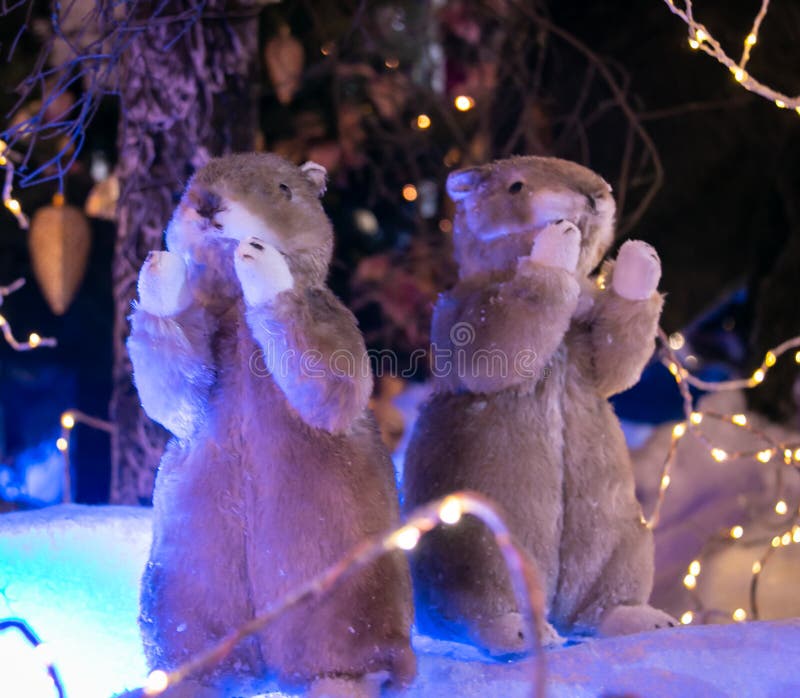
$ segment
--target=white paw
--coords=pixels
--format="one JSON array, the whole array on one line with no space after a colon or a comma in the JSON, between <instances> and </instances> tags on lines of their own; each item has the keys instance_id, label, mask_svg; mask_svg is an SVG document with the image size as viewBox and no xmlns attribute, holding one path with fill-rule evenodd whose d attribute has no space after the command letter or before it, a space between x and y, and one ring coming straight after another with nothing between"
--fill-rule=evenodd
<instances>
[{"instance_id":1,"label":"white paw","mask_svg":"<svg viewBox=\"0 0 800 698\"><path fill-rule=\"evenodd\" d=\"M139 297L139 306L147 312L162 317L172 316L182 311L191 303L192 295L187 283L186 268L184 261L178 254L166 251L152 251L148 255L140 271L137 286Z\"/></svg>"},{"instance_id":2,"label":"white paw","mask_svg":"<svg viewBox=\"0 0 800 698\"><path fill-rule=\"evenodd\" d=\"M657 288L661 274L661 264L658 255L652 246L642 241L631 240L624 243L619 251L613 273L612 285L615 292L622 297L631 300L647 300Z\"/></svg>"},{"instance_id":3,"label":"white paw","mask_svg":"<svg viewBox=\"0 0 800 698\"><path fill-rule=\"evenodd\" d=\"M560 268L570 272L574 272L579 258L581 237L579 229L571 222L567 220L559 220L544 227L538 234L534 240L532 251L530 255L531 260L545 266Z\"/></svg>"},{"instance_id":4,"label":"white paw","mask_svg":"<svg viewBox=\"0 0 800 698\"><path fill-rule=\"evenodd\" d=\"M632 606L616 606L606 613L598 629L598 634L602 636L617 636L652 631L659 629L679 626L680 622L664 612L645 604Z\"/></svg>"},{"instance_id":5,"label":"white paw","mask_svg":"<svg viewBox=\"0 0 800 698\"><path fill-rule=\"evenodd\" d=\"M250 306L271 302L280 293L293 287L293 278L284 256L274 247L255 236L250 236L240 243L235 253L235 270L241 285L246 303Z\"/></svg>"}]
</instances>

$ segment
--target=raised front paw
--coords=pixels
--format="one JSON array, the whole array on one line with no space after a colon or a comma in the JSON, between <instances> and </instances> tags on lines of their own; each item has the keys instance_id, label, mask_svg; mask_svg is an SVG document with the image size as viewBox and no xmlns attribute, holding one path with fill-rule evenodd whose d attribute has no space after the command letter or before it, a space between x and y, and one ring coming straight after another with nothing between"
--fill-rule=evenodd
<instances>
[{"instance_id":1,"label":"raised front paw","mask_svg":"<svg viewBox=\"0 0 800 698\"><path fill-rule=\"evenodd\" d=\"M617 606L610 609L603 618L598 629L598 634L605 637L625 635L674 627L681 625L676 619L666 613L647 604L628 606Z\"/></svg>"},{"instance_id":2,"label":"raised front paw","mask_svg":"<svg viewBox=\"0 0 800 698\"><path fill-rule=\"evenodd\" d=\"M642 241L631 240L624 243L619 251L613 273L612 285L615 292L619 295L629 300L647 300L657 288L661 274L661 264L658 255L652 246Z\"/></svg>"},{"instance_id":3,"label":"raised front paw","mask_svg":"<svg viewBox=\"0 0 800 698\"><path fill-rule=\"evenodd\" d=\"M579 258L581 237L579 229L571 222L567 220L559 220L544 227L538 234L534 240L532 251L530 255L531 260L545 266L560 268L570 272L574 272Z\"/></svg>"},{"instance_id":4,"label":"raised front paw","mask_svg":"<svg viewBox=\"0 0 800 698\"><path fill-rule=\"evenodd\" d=\"M288 265L283 255L274 247L255 236L250 236L240 243L235 254L235 270L241 285L246 303L250 306L271 302L280 292L293 288L293 279Z\"/></svg>"},{"instance_id":5,"label":"raised front paw","mask_svg":"<svg viewBox=\"0 0 800 698\"><path fill-rule=\"evenodd\" d=\"M178 254L166 251L150 251L140 271L137 286L139 297L139 306L147 312L162 317L172 316L182 311L191 303L192 295L187 283L186 268L184 261Z\"/></svg>"}]
</instances>

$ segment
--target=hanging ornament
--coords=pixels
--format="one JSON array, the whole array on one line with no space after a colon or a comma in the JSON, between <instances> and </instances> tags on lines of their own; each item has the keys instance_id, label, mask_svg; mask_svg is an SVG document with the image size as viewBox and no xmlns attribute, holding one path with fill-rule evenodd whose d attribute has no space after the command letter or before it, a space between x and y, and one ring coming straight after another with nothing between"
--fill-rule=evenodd
<instances>
[{"instance_id":1,"label":"hanging ornament","mask_svg":"<svg viewBox=\"0 0 800 698\"><path fill-rule=\"evenodd\" d=\"M63 315L70 305L85 274L90 247L90 228L86 217L80 209L65 204L63 195L55 194L52 205L39 209L33 217L29 234L29 250L35 278L52 312L57 315Z\"/></svg>"},{"instance_id":2,"label":"hanging ornament","mask_svg":"<svg viewBox=\"0 0 800 698\"><path fill-rule=\"evenodd\" d=\"M289 104L300 86L304 62L304 50L302 44L292 35L288 25L282 24L279 30L278 35L269 40L265 46L264 55L267 71L279 102L284 105Z\"/></svg>"}]
</instances>

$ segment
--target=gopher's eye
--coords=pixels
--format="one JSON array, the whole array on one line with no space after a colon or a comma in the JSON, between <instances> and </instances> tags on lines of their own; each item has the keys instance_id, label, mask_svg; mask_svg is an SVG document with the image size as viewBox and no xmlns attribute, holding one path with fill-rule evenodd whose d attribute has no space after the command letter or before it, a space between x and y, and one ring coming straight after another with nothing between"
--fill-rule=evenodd
<instances>
[{"instance_id":1,"label":"gopher's eye","mask_svg":"<svg viewBox=\"0 0 800 698\"><path fill-rule=\"evenodd\" d=\"M516 181L509 186L508 191L512 194L516 194L520 192L523 187L523 182L519 181Z\"/></svg>"},{"instance_id":2,"label":"gopher's eye","mask_svg":"<svg viewBox=\"0 0 800 698\"><path fill-rule=\"evenodd\" d=\"M281 183L279 186L279 188L284 195L287 199L287 200L291 200L292 198L292 194L291 190L287 184Z\"/></svg>"}]
</instances>

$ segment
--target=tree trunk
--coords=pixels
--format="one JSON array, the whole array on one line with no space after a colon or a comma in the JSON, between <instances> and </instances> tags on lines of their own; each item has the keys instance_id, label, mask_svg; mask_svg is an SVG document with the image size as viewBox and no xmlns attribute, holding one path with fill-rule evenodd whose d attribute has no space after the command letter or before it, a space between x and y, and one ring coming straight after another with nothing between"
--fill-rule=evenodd
<instances>
[{"instance_id":1,"label":"tree trunk","mask_svg":"<svg viewBox=\"0 0 800 698\"><path fill-rule=\"evenodd\" d=\"M168 433L145 416L132 382L131 367L125 344L129 332L128 315L135 296L138 272L149 250L162 248L163 232L187 178L211 156L253 148L256 123L255 75L257 68L258 4L208 0L204 5L188 0L176 0L154 18L155 2L141 2L143 29L135 35L119 61L121 116L119 132L119 162L117 168L121 189L113 275L115 309L113 394L109 413L117 428L112 444L111 502L131 504L150 502L155 473Z\"/></svg>"}]
</instances>

